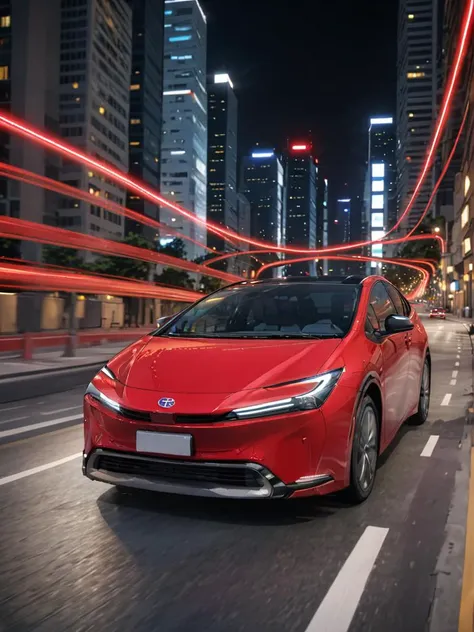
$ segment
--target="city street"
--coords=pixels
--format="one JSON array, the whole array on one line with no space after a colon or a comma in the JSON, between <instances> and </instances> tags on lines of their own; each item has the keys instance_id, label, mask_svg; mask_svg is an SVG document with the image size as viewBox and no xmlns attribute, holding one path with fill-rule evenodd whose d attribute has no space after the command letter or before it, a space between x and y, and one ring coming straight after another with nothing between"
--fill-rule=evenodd
<instances>
[{"instance_id":1,"label":"city street","mask_svg":"<svg viewBox=\"0 0 474 632\"><path fill-rule=\"evenodd\" d=\"M472 400L472 358L470 338L465 327L457 321L430 321L423 317L429 335L433 364L430 417L424 427L403 426L392 448L381 458L374 492L364 505L348 507L342 497L281 502L233 502L169 496L140 492L125 493L82 477L80 455L82 448L81 405L84 388L0 405L0 632L55 632L70 631L249 632L422 632L431 618L432 630L446 632L456 630L460 592L455 570L446 567L450 556L463 555L464 533L448 514L459 493L467 503L465 434L466 414ZM462 573L462 560L457 559L457 572Z\"/></svg>"}]
</instances>

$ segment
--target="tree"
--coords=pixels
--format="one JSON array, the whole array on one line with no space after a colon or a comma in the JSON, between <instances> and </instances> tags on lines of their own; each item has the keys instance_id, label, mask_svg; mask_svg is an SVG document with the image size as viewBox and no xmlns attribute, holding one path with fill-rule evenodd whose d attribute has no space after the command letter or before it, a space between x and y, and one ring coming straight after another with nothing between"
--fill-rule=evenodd
<instances>
[{"instance_id":1,"label":"tree","mask_svg":"<svg viewBox=\"0 0 474 632\"><path fill-rule=\"evenodd\" d=\"M96 261L86 266L90 271L99 273L125 277L138 280L148 280L150 268L152 264L148 262L135 259L108 255L99 257ZM140 235L131 232L123 241L122 243L152 251L153 247L152 244Z\"/></svg>"},{"instance_id":2,"label":"tree","mask_svg":"<svg viewBox=\"0 0 474 632\"><path fill-rule=\"evenodd\" d=\"M46 245L42 249L43 263L65 267L79 268L83 267L84 263L82 258L79 254L77 250L58 246Z\"/></svg>"},{"instance_id":3,"label":"tree","mask_svg":"<svg viewBox=\"0 0 474 632\"><path fill-rule=\"evenodd\" d=\"M222 284L220 280L215 278L206 276L202 276L200 282L200 289L206 294L219 290Z\"/></svg>"},{"instance_id":4,"label":"tree","mask_svg":"<svg viewBox=\"0 0 474 632\"><path fill-rule=\"evenodd\" d=\"M155 274L154 279L156 283L159 283L181 287L189 289L194 289L194 282L186 271L168 267L163 269L162 273L158 274Z\"/></svg>"},{"instance_id":5,"label":"tree","mask_svg":"<svg viewBox=\"0 0 474 632\"><path fill-rule=\"evenodd\" d=\"M4 238L0 238L0 257L13 258L21 258L21 243L19 240L15 240Z\"/></svg>"},{"instance_id":6,"label":"tree","mask_svg":"<svg viewBox=\"0 0 474 632\"><path fill-rule=\"evenodd\" d=\"M164 246L160 246L158 250L160 253L182 259L186 259L186 248L184 242L181 238L174 238L171 242Z\"/></svg>"}]
</instances>

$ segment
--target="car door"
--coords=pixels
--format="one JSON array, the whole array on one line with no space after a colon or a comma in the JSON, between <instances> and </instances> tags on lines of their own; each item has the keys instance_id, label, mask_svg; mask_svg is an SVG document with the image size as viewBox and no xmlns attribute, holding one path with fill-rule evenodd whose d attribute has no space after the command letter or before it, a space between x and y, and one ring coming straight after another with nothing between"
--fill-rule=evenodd
<instances>
[{"instance_id":1,"label":"car door","mask_svg":"<svg viewBox=\"0 0 474 632\"><path fill-rule=\"evenodd\" d=\"M413 331L404 333L407 352L409 356L408 370L408 377L406 391L406 406L405 417L413 413L418 404L421 381L421 375L423 360L424 345L420 343L419 327L416 327L414 311L408 302L395 287L387 283L387 290L394 304L398 314L409 317L412 322L415 326Z\"/></svg>"},{"instance_id":2,"label":"car door","mask_svg":"<svg viewBox=\"0 0 474 632\"><path fill-rule=\"evenodd\" d=\"M382 384L384 408L384 433L385 443L389 442L397 431L400 425L406 419L406 412L408 408L406 394L408 382L409 358L405 337L406 333L386 334L385 321L391 315L398 313L384 283L380 281L374 285L371 292L369 309L373 309L378 322L379 332L375 338L378 342L382 355L380 379Z\"/></svg>"}]
</instances>

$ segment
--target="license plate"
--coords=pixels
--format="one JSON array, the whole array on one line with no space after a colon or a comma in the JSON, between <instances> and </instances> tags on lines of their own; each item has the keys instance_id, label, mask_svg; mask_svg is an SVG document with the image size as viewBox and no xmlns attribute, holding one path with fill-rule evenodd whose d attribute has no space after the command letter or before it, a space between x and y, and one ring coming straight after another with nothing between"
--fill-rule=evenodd
<instances>
[{"instance_id":1,"label":"license plate","mask_svg":"<svg viewBox=\"0 0 474 632\"><path fill-rule=\"evenodd\" d=\"M137 452L142 452L165 455L172 456L192 456L192 436L185 434L164 433L141 431L137 431L136 436L136 448Z\"/></svg>"}]
</instances>

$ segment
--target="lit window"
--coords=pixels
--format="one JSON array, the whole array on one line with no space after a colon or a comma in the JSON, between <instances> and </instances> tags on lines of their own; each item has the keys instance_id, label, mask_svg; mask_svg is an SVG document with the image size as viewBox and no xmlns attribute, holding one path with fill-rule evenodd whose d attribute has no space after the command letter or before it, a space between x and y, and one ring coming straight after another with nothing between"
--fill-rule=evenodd
<instances>
[{"instance_id":1,"label":"lit window","mask_svg":"<svg viewBox=\"0 0 474 632\"><path fill-rule=\"evenodd\" d=\"M11 16L9 15L5 16L1 16L0 19L0 27L5 28L7 28L11 26Z\"/></svg>"},{"instance_id":2,"label":"lit window","mask_svg":"<svg viewBox=\"0 0 474 632\"><path fill-rule=\"evenodd\" d=\"M462 211L461 220L462 227L463 227L468 223L469 219L469 207L467 204Z\"/></svg>"},{"instance_id":3,"label":"lit window","mask_svg":"<svg viewBox=\"0 0 474 632\"><path fill-rule=\"evenodd\" d=\"M377 195L372 195L372 209L383 209L384 207L384 195L376 194Z\"/></svg>"},{"instance_id":4,"label":"lit window","mask_svg":"<svg viewBox=\"0 0 474 632\"><path fill-rule=\"evenodd\" d=\"M134 118L130 119L130 124L133 125L137 125L141 123L141 119L139 118Z\"/></svg>"},{"instance_id":5,"label":"lit window","mask_svg":"<svg viewBox=\"0 0 474 632\"><path fill-rule=\"evenodd\" d=\"M470 189L470 179L468 175L465 176L464 185L464 195L466 196L468 193Z\"/></svg>"},{"instance_id":6,"label":"lit window","mask_svg":"<svg viewBox=\"0 0 474 632\"><path fill-rule=\"evenodd\" d=\"M383 228L384 226L384 214L382 213L372 213L371 216L371 227L374 228Z\"/></svg>"},{"instance_id":7,"label":"lit window","mask_svg":"<svg viewBox=\"0 0 474 632\"><path fill-rule=\"evenodd\" d=\"M79 88L79 83L77 82L73 82L72 84L72 88L75 90Z\"/></svg>"},{"instance_id":8,"label":"lit window","mask_svg":"<svg viewBox=\"0 0 474 632\"><path fill-rule=\"evenodd\" d=\"M99 109L99 113L102 115L106 114L105 113L105 108L102 106L100 106Z\"/></svg>"},{"instance_id":9,"label":"lit window","mask_svg":"<svg viewBox=\"0 0 474 632\"><path fill-rule=\"evenodd\" d=\"M408 114L409 118L413 118L415 116L414 113L412 113L412 112Z\"/></svg>"},{"instance_id":10,"label":"lit window","mask_svg":"<svg viewBox=\"0 0 474 632\"><path fill-rule=\"evenodd\" d=\"M408 18L409 20L413 20L415 17L416 16L412 13L410 13L409 15L408 13Z\"/></svg>"},{"instance_id":11,"label":"lit window","mask_svg":"<svg viewBox=\"0 0 474 632\"><path fill-rule=\"evenodd\" d=\"M384 190L384 181L382 180L373 180L372 183L372 192L383 192Z\"/></svg>"},{"instance_id":12,"label":"lit window","mask_svg":"<svg viewBox=\"0 0 474 632\"><path fill-rule=\"evenodd\" d=\"M177 42L188 41L192 39L192 36L190 35L182 35L180 36L175 36L169 37L169 42Z\"/></svg>"},{"instance_id":13,"label":"lit window","mask_svg":"<svg viewBox=\"0 0 474 632\"><path fill-rule=\"evenodd\" d=\"M384 163L376 163L372 164L372 177L377 178L383 178L385 174L385 167Z\"/></svg>"},{"instance_id":14,"label":"lit window","mask_svg":"<svg viewBox=\"0 0 474 632\"><path fill-rule=\"evenodd\" d=\"M138 141L132 141L128 144L131 146L136 147L140 146L140 142Z\"/></svg>"},{"instance_id":15,"label":"lit window","mask_svg":"<svg viewBox=\"0 0 474 632\"><path fill-rule=\"evenodd\" d=\"M471 239L468 237L464 239L463 244L463 249L464 255L465 255L470 252L471 252Z\"/></svg>"},{"instance_id":16,"label":"lit window","mask_svg":"<svg viewBox=\"0 0 474 632\"><path fill-rule=\"evenodd\" d=\"M9 67L7 66L0 66L0 81L3 80L8 80L9 78Z\"/></svg>"},{"instance_id":17,"label":"lit window","mask_svg":"<svg viewBox=\"0 0 474 632\"><path fill-rule=\"evenodd\" d=\"M422 78L426 76L426 73L424 72L408 72L407 74L407 78L409 79L413 79Z\"/></svg>"},{"instance_id":18,"label":"lit window","mask_svg":"<svg viewBox=\"0 0 474 632\"><path fill-rule=\"evenodd\" d=\"M141 86L140 84L131 84L130 87L130 91L135 91L140 90Z\"/></svg>"}]
</instances>

